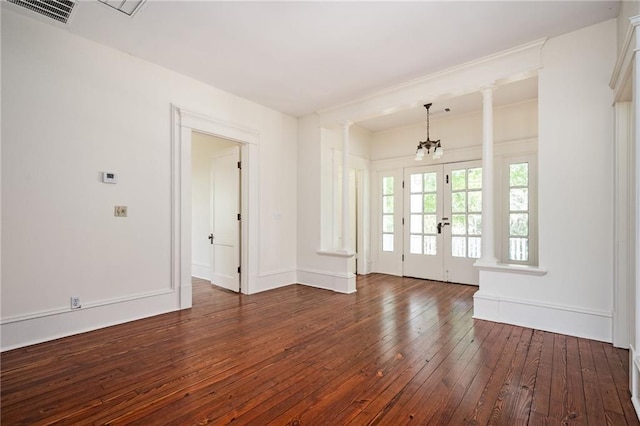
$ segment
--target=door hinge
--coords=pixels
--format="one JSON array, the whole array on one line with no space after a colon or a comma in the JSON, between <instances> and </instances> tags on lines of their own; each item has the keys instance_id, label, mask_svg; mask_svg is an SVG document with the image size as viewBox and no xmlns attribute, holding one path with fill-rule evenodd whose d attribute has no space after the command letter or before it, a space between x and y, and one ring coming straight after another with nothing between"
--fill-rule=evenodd
<instances>
[{"instance_id":1,"label":"door hinge","mask_svg":"<svg viewBox=\"0 0 640 426\"><path fill-rule=\"evenodd\" d=\"M449 184L449 176L447 173L446 178L446 184Z\"/></svg>"},{"instance_id":2,"label":"door hinge","mask_svg":"<svg viewBox=\"0 0 640 426\"><path fill-rule=\"evenodd\" d=\"M406 187L405 186L405 183L403 179L402 184L402 188Z\"/></svg>"},{"instance_id":3,"label":"door hinge","mask_svg":"<svg viewBox=\"0 0 640 426\"><path fill-rule=\"evenodd\" d=\"M238 161L237 164L237 168L239 169L243 168L241 166L241 161Z\"/></svg>"},{"instance_id":4,"label":"door hinge","mask_svg":"<svg viewBox=\"0 0 640 426\"><path fill-rule=\"evenodd\" d=\"M241 219L241 215L239 212L237 215L237 220L240 221Z\"/></svg>"},{"instance_id":5,"label":"door hinge","mask_svg":"<svg viewBox=\"0 0 640 426\"><path fill-rule=\"evenodd\" d=\"M405 257L403 253L402 258L403 263L404 261L404 257Z\"/></svg>"},{"instance_id":6,"label":"door hinge","mask_svg":"<svg viewBox=\"0 0 640 426\"><path fill-rule=\"evenodd\" d=\"M239 266L238 265L237 270L238 274L242 273L241 272L241 267Z\"/></svg>"},{"instance_id":7,"label":"door hinge","mask_svg":"<svg viewBox=\"0 0 640 426\"><path fill-rule=\"evenodd\" d=\"M405 223L405 219L403 218L402 218L402 223L403 227Z\"/></svg>"}]
</instances>

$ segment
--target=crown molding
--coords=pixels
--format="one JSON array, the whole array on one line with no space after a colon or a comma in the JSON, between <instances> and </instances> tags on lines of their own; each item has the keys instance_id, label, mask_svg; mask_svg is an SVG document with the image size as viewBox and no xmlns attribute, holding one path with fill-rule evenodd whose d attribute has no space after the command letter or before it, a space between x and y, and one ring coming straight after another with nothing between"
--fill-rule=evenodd
<instances>
[{"instance_id":1,"label":"crown molding","mask_svg":"<svg viewBox=\"0 0 640 426\"><path fill-rule=\"evenodd\" d=\"M632 61L635 54L640 48L640 44L633 45L634 35L638 26L640 26L640 15L637 15L630 18L620 52L617 59L609 85L611 89L613 89L616 94L616 99L624 86L625 79L629 74L631 70Z\"/></svg>"},{"instance_id":2,"label":"crown molding","mask_svg":"<svg viewBox=\"0 0 640 426\"><path fill-rule=\"evenodd\" d=\"M541 51L548 38L543 38L471 61L378 91L370 95L325 109L316 111L324 125L347 120L356 122L424 104L425 100L444 99L477 91L488 84L501 85L535 76L541 65Z\"/></svg>"}]
</instances>

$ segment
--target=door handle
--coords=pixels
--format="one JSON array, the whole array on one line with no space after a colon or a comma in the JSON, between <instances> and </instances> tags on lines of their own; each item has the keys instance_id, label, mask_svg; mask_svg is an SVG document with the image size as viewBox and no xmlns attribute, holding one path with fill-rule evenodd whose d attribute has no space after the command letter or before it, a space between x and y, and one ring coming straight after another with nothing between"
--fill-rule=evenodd
<instances>
[{"instance_id":1,"label":"door handle","mask_svg":"<svg viewBox=\"0 0 640 426\"><path fill-rule=\"evenodd\" d=\"M212 234L211 233L208 237L209 241L210 239L210 244L213 244L214 235Z\"/></svg>"},{"instance_id":2,"label":"door handle","mask_svg":"<svg viewBox=\"0 0 640 426\"><path fill-rule=\"evenodd\" d=\"M449 225L451 224L448 222L439 222L437 225L437 231L439 235L440 233L441 235L443 227Z\"/></svg>"}]
</instances>

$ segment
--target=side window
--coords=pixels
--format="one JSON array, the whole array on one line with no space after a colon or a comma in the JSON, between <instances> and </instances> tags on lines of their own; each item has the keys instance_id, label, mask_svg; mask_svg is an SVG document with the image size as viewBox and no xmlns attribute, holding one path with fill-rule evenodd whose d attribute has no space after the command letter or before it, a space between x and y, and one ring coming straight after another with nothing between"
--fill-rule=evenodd
<instances>
[{"instance_id":1,"label":"side window","mask_svg":"<svg viewBox=\"0 0 640 426\"><path fill-rule=\"evenodd\" d=\"M382 252L394 252L394 198L395 184L393 176L384 176L382 179L382 245Z\"/></svg>"},{"instance_id":2,"label":"side window","mask_svg":"<svg viewBox=\"0 0 640 426\"><path fill-rule=\"evenodd\" d=\"M508 194L507 199L508 203L507 208L508 213L507 258L508 262L515 263L531 263L532 259L531 253L532 243L532 218L531 211L532 207L530 185L531 180L530 175L531 171L529 162L524 161L522 162L512 162L508 164Z\"/></svg>"}]
</instances>

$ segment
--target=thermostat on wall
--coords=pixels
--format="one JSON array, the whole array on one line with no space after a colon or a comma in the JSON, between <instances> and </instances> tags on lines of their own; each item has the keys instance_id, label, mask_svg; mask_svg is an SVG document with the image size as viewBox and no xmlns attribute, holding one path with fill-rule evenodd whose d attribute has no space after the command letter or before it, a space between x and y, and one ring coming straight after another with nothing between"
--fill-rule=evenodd
<instances>
[{"instance_id":1,"label":"thermostat on wall","mask_svg":"<svg viewBox=\"0 0 640 426\"><path fill-rule=\"evenodd\" d=\"M117 183L117 178L115 173L113 172L103 172L103 177L102 179L103 183L108 183L113 184Z\"/></svg>"}]
</instances>

